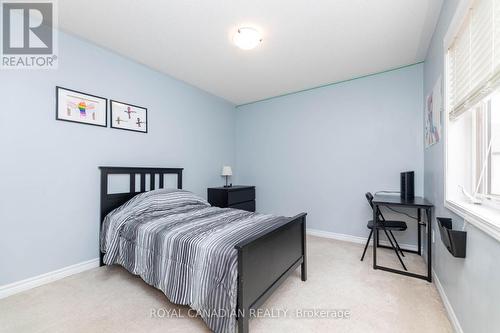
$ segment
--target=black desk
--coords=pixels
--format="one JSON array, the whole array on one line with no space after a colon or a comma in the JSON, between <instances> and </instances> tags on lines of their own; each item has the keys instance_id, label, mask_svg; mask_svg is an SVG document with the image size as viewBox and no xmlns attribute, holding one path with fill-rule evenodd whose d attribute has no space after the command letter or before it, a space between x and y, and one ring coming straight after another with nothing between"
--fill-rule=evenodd
<instances>
[{"instance_id":1,"label":"black desk","mask_svg":"<svg viewBox=\"0 0 500 333\"><path fill-rule=\"evenodd\" d=\"M431 230L432 212L433 204L421 197L416 197L412 200L404 200L398 195L381 195L375 194L373 201L373 216L374 226L380 226L375 228L373 235L373 268L426 280L430 282L432 281L431 262L432 255L431 250L432 241ZM381 206L404 207L416 208L418 213L418 250L416 251L402 250L406 252L414 252L421 255L421 226L426 225L427 227L427 275L422 275L377 265L377 258L376 251L377 247L386 247L379 244L379 239L378 230L383 229L378 223L378 216L377 212ZM425 210L426 216L426 224L421 221L421 210Z\"/></svg>"}]
</instances>

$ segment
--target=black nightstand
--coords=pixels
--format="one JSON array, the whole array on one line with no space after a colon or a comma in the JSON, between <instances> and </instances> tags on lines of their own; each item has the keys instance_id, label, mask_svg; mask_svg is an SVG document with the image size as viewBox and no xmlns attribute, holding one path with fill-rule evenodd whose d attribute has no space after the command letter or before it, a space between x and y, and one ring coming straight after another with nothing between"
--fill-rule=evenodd
<instances>
[{"instance_id":1,"label":"black nightstand","mask_svg":"<svg viewBox=\"0 0 500 333\"><path fill-rule=\"evenodd\" d=\"M232 208L255 212L255 186L235 186L237 185L229 187L215 187L207 189L208 195L208 202L213 206L224 208Z\"/></svg>"}]
</instances>

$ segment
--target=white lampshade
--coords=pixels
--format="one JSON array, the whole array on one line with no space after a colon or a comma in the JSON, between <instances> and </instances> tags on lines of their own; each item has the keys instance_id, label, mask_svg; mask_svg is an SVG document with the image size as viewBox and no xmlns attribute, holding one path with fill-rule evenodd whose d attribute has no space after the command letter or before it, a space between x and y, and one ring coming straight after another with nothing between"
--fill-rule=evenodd
<instances>
[{"instance_id":1,"label":"white lampshade","mask_svg":"<svg viewBox=\"0 0 500 333\"><path fill-rule=\"evenodd\" d=\"M223 166L221 175L224 176L232 176L232 170L230 166Z\"/></svg>"}]
</instances>

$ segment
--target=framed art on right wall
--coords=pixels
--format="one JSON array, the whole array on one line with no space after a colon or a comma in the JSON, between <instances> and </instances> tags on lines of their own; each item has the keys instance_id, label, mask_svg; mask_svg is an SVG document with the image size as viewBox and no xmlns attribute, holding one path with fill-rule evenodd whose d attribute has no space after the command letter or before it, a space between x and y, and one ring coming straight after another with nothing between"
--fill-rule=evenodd
<instances>
[{"instance_id":1,"label":"framed art on right wall","mask_svg":"<svg viewBox=\"0 0 500 333\"><path fill-rule=\"evenodd\" d=\"M113 128L146 133L148 132L147 108L142 107L134 105L113 100L112 99L110 103L111 115L111 127Z\"/></svg>"},{"instance_id":2,"label":"framed art on right wall","mask_svg":"<svg viewBox=\"0 0 500 333\"><path fill-rule=\"evenodd\" d=\"M426 97L425 102L425 131L424 135L425 141L425 149L439 142L441 138L441 122L442 98L442 79L439 77L435 84L432 92Z\"/></svg>"}]
</instances>

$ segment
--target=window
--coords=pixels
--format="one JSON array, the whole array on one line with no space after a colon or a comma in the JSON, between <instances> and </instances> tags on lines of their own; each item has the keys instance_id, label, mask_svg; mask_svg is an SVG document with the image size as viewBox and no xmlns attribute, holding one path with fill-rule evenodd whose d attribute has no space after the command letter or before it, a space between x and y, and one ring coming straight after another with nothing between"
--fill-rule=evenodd
<instances>
[{"instance_id":1,"label":"window","mask_svg":"<svg viewBox=\"0 0 500 333\"><path fill-rule=\"evenodd\" d=\"M446 127L446 188L445 192L446 206L500 239L500 0L469 0L452 23L452 27L445 40L446 56L446 108L447 112Z\"/></svg>"},{"instance_id":2,"label":"window","mask_svg":"<svg viewBox=\"0 0 500 333\"><path fill-rule=\"evenodd\" d=\"M492 200L500 199L500 117L500 93L497 91L490 96L481 101L474 112L475 119L474 123L475 129L475 146L473 159L475 163L475 168L473 186L474 184L473 192L477 197Z\"/></svg>"},{"instance_id":3,"label":"window","mask_svg":"<svg viewBox=\"0 0 500 333\"><path fill-rule=\"evenodd\" d=\"M487 193L492 196L500 197L500 96L497 95L493 101L492 106L490 113L490 126L489 131L490 139L492 143L491 148L491 152L489 158L488 170L489 170L488 192Z\"/></svg>"}]
</instances>

